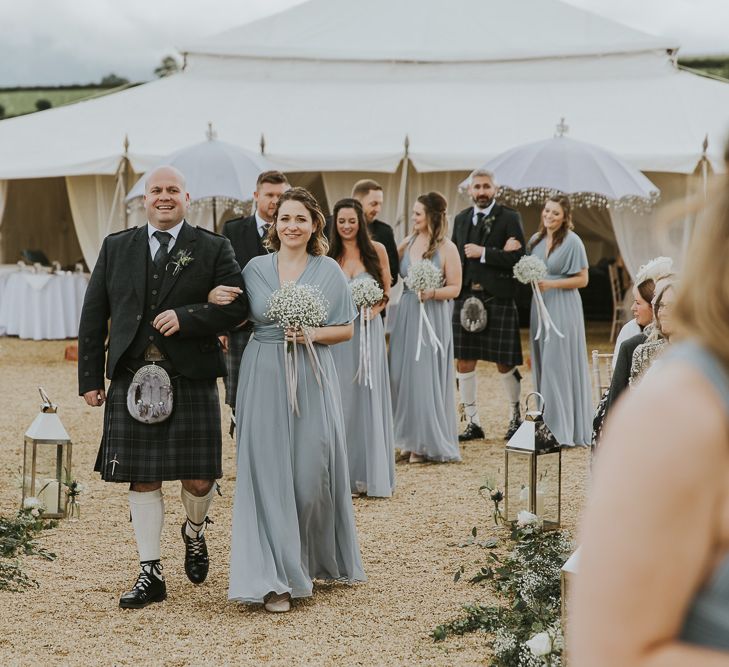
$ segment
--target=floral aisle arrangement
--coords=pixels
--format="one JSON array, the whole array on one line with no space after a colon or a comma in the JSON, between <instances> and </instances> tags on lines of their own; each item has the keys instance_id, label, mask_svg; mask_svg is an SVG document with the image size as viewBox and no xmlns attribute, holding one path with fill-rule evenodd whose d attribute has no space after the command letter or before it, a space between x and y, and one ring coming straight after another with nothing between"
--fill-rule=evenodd
<instances>
[{"instance_id":1,"label":"floral aisle arrangement","mask_svg":"<svg viewBox=\"0 0 729 667\"><path fill-rule=\"evenodd\" d=\"M360 319L359 362L358 370L353 380L372 388L371 332L371 309L381 303L384 297L384 291L377 281L371 278L360 278L351 282L350 287L353 300L359 311Z\"/></svg>"},{"instance_id":2,"label":"floral aisle arrangement","mask_svg":"<svg viewBox=\"0 0 729 667\"><path fill-rule=\"evenodd\" d=\"M68 518L69 522L75 522L80 520L80 504L78 499L85 487L78 480L67 478L64 483L65 490L68 500Z\"/></svg>"},{"instance_id":3,"label":"floral aisle arrangement","mask_svg":"<svg viewBox=\"0 0 729 667\"><path fill-rule=\"evenodd\" d=\"M441 271L434 263L427 259L422 259L412 264L404 281L409 289L418 293L443 286L443 275ZM423 342L423 327L425 327L430 339L431 344L435 354L439 351L445 357L445 352L442 344L437 337L435 331L426 314L424 303L420 300L420 314L416 355L415 360L419 362L421 346Z\"/></svg>"},{"instance_id":4,"label":"floral aisle arrangement","mask_svg":"<svg viewBox=\"0 0 729 667\"><path fill-rule=\"evenodd\" d=\"M560 571L572 550L572 545L565 531L544 531L536 515L524 511L519 514L510 536L513 545L509 555L501 557L492 551L488 556L489 561L468 581L473 584L486 582L493 587L506 604L493 606L469 605L463 607L464 615L455 620L437 627L431 634L435 641L442 641L452 634L460 635L478 630L494 633L490 643L493 667L544 666L555 667L562 664L563 639L560 616Z\"/></svg>"},{"instance_id":5,"label":"floral aisle arrangement","mask_svg":"<svg viewBox=\"0 0 729 667\"><path fill-rule=\"evenodd\" d=\"M39 586L38 582L26 575L22 570L17 555L37 555L48 560L55 560L55 554L41 547L34 541L39 532L57 526L57 521L43 521L43 514L45 509L42 502L36 497L26 497L23 506L14 518L10 519L0 516L0 590L6 590L16 592L27 588Z\"/></svg>"},{"instance_id":6,"label":"floral aisle arrangement","mask_svg":"<svg viewBox=\"0 0 729 667\"><path fill-rule=\"evenodd\" d=\"M323 373L310 334L310 329L321 326L325 323L328 315L329 304L319 288L308 284L299 284L293 281L283 282L280 288L272 293L267 304L266 316L285 330L302 331L316 380L321 388ZM293 414L299 415L297 395L298 373L298 366L295 341L289 342L284 341L285 351L285 370L288 402Z\"/></svg>"},{"instance_id":7,"label":"floral aisle arrangement","mask_svg":"<svg viewBox=\"0 0 729 667\"><path fill-rule=\"evenodd\" d=\"M551 318L545 304L538 282L545 279L547 275L547 268L544 262L537 257L529 255L525 255L516 263L513 269L514 277L521 283L531 285L533 296L537 307L538 323L537 332L535 336L535 340L539 340L543 327L545 332L545 341L549 341L551 329L560 337L564 339L564 335L557 328Z\"/></svg>"}]
</instances>

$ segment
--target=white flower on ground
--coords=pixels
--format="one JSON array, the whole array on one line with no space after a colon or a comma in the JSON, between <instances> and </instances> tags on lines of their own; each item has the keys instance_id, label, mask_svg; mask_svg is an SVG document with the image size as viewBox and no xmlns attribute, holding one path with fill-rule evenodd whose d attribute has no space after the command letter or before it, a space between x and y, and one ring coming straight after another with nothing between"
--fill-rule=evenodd
<instances>
[{"instance_id":1,"label":"white flower on ground","mask_svg":"<svg viewBox=\"0 0 729 667\"><path fill-rule=\"evenodd\" d=\"M525 510L523 510L518 513L517 518L517 527L525 527L531 525L538 525L540 519L534 514Z\"/></svg>"},{"instance_id":2,"label":"white flower on ground","mask_svg":"<svg viewBox=\"0 0 729 667\"><path fill-rule=\"evenodd\" d=\"M552 650L552 641L549 634L546 632L541 632L536 634L529 640L525 643L532 653L534 655L539 657L549 655Z\"/></svg>"},{"instance_id":3,"label":"white flower on ground","mask_svg":"<svg viewBox=\"0 0 729 667\"><path fill-rule=\"evenodd\" d=\"M26 497L23 502L23 509L26 510L41 509L45 509L43 503L36 497Z\"/></svg>"},{"instance_id":4,"label":"white flower on ground","mask_svg":"<svg viewBox=\"0 0 729 667\"><path fill-rule=\"evenodd\" d=\"M39 517L40 516L40 512L38 508L33 508L30 513L31 513L31 515L35 517Z\"/></svg>"}]
</instances>

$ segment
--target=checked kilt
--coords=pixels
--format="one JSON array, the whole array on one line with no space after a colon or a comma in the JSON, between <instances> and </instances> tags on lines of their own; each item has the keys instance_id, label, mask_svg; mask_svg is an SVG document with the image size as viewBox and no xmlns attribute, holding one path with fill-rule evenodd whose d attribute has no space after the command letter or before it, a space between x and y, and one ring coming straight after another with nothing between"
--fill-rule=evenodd
<instances>
[{"instance_id":1,"label":"checked kilt","mask_svg":"<svg viewBox=\"0 0 729 667\"><path fill-rule=\"evenodd\" d=\"M104 430L95 468L106 482L146 482L187 479L201 479L210 480L222 477L222 444L220 407L216 379L192 380L182 376L172 377L174 410L167 420L156 424L143 424L130 417L126 405L126 396L133 374L126 370L116 374L109 387L104 416Z\"/></svg>"},{"instance_id":2,"label":"checked kilt","mask_svg":"<svg viewBox=\"0 0 729 667\"><path fill-rule=\"evenodd\" d=\"M455 302L452 319L454 352L455 359L490 361L511 366L517 366L523 363L517 306L512 298L489 297L487 293L465 290ZM485 330L481 332L466 332L460 322L460 314L463 302L472 295L483 301L488 317L488 322Z\"/></svg>"},{"instance_id":3,"label":"checked kilt","mask_svg":"<svg viewBox=\"0 0 729 667\"><path fill-rule=\"evenodd\" d=\"M235 409L240 366L245 348L251 336L253 330L251 325L246 325L245 327L228 333L228 351L224 354L227 371L227 375L224 379L225 389L225 403L233 409Z\"/></svg>"}]
</instances>

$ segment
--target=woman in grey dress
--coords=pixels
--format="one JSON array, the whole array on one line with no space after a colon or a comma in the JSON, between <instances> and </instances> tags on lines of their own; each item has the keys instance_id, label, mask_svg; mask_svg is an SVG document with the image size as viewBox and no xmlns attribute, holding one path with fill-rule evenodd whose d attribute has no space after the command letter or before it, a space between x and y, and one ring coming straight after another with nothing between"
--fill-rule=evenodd
<instances>
[{"instance_id":1,"label":"woman in grey dress","mask_svg":"<svg viewBox=\"0 0 729 667\"><path fill-rule=\"evenodd\" d=\"M332 346L331 351L337 369L347 437L347 453L352 494L366 494L370 496L391 497L395 484L394 443L392 409L383 321L380 315L389 298L390 286L389 264L385 246L370 239L362 207L357 199L343 199L334 204L329 256L336 260L349 280L368 278L375 280L383 290L385 298L370 310L369 328L372 378L370 387L364 380L356 380L360 362L360 340L363 323L356 320L354 335L351 340Z\"/></svg>"},{"instance_id":2,"label":"woman in grey dress","mask_svg":"<svg viewBox=\"0 0 729 667\"><path fill-rule=\"evenodd\" d=\"M535 388L545 399L544 422L561 445L587 445L591 443L592 429L591 388L587 357L583 309L578 290L588 284L588 263L585 248L580 238L572 230L570 199L562 195L555 195L547 200L543 209L539 231L531 239L529 245L530 253L545 261L548 273L547 278L538 282L546 307L556 327L564 338L551 331L548 342L543 329L538 341L534 339L538 328L537 305L532 301L530 323L530 339Z\"/></svg>"},{"instance_id":3,"label":"woman in grey dress","mask_svg":"<svg viewBox=\"0 0 729 667\"><path fill-rule=\"evenodd\" d=\"M671 314L677 340L634 389L614 407L596 463L588 507L582 519L580 562L571 608L568 634L570 663L593 667L679 665L702 667L729 665L729 291L729 177L723 176L723 192L711 215L697 215L677 300ZM682 220L697 211L680 211Z\"/></svg>"},{"instance_id":4,"label":"woman in grey dress","mask_svg":"<svg viewBox=\"0 0 729 667\"><path fill-rule=\"evenodd\" d=\"M242 360L236 407L238 456L232 530L229 599L250 603L263 603L269 612L289 611L291 598L312 596L312 579L337 580L347 582L365 581L354 520L346 456L345 431L337 375L329 346L351 338L356 313L346 280L338 264L325 255L327 245L322 233L325 221L316 200L304 188L293 188L281 196L267 240L276 252L251 260L243 272L254 330ZM322 369L320 387L300 331L285 331L266 316L270 295L286 281L317 286L329 303L325 325L309 330ZM299 415L293 414L287 400L285 365L286 344L297 340Z\"/></svg>"},{"instance_id":5,"label":"woman in grey dress","mask_svg":"<svg viewBox=\"0 0 729 667\"><path fill-rule=\"evenodd\" d=\"M461 264L456 245L447 238L446 200L440 193L431 192L418 197L412 212L413 233L399 245L400 273L405 278L412 264L422 259L430 260L443 271L444 286L415 293L404 285L391 335L389 355L394 418L395 442L403 454L409 453L409 463L428 461L460 461L455 404L452 332L450 302L459 295L461 287ZM424 330L420 358L416 362L421 302L443 350L438 350Z\"/></svg>"}]
</instances>

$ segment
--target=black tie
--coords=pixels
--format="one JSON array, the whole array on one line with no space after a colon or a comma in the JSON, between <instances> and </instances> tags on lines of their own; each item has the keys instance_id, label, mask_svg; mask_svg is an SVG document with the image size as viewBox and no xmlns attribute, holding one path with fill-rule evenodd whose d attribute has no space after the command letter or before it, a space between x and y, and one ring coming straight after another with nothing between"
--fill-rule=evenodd
<instances>
[{"instance_id":1,"label":"black tie","mask_svg":"<svg viewBox=\"0 0 729 667\"><path fill-rule=\"evenodd\" d=\"M265 237L268 233L272 225L272 223L264 223L262 226L262 231L261 238L265 238Z\"/></svg>"},{"instance_id":2,"label":"black tie","mask_svg":"<svg viewBox=\"0 0 729 667\"><path fill-rule=\"evenodd\" d=\"M481 227L486 214L482 212L478 212L476 215L476 223L477 227Z\"/></svg>"},{"instance_id":3,"label":"black tie","mask_svg":"<svg viewBox=\"0 0 729 667\"><path fill-rule=\"evenodd\" d=\"M154 262L158 269L164 271L168 260L168 250L169 244L172 238L171 234L167 232L156 231L152 234L158 241L160 245L154 256Z\"/></svg>"}]
</instances>

